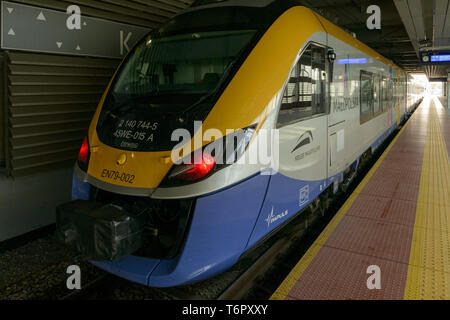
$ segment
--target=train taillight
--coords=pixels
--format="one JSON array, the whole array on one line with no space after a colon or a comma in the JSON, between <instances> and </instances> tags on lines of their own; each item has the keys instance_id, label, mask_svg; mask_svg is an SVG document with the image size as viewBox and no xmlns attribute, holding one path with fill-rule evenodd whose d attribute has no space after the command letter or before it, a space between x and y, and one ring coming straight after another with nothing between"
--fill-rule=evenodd
<instances>
[{"instance_id":1,"label":"train taillight","mask_svg":"<svg viewBox=\"0 0 450 320\"><path fill-rule=\"evenodd\" d=\"M207 176L213 169L216 163L216 162L213 156L207 152L203 152L203 156L200 162L196 163L179 165L170 175L169 179L174 179L188 181L194 181L199 180Z\"/></svg>"},{"instance_id":2,"label":"train taillight","mask_svg":"<svg viewBox=\"0 0 450 320\"><path fill-rule=\"evenodd\" d=\"M88 139L89 138L85 137L82 144L77 157L79 167L85 171L87 171L88 164L90 152L89 151L89 144Z\"/></svg>"},{"instance_id":3,"label":"train taillight","mask_svg":"<svg viewBox=\"0 0 450 320\"><path fill-rule=\"evenodd\" d=\"M182 159L177 161L173 160L175 164L164 180L161 182L160 187L177 187L197 182L210 176L228 166L236 163L243 155L246 151L249 144L255 134L256 124L246 128L238 130L228 135L216 140ZM195 160L201 157L201 161Z\"/></svg>"}]
</instances>

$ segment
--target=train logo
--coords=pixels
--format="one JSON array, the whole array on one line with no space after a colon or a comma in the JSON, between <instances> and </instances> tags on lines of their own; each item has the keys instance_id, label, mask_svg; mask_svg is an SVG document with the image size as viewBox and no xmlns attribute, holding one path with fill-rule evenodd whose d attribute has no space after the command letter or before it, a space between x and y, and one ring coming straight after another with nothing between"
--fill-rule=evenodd
<instances>
[{"instance_id":1,"label":"train logo","mask_svg":"<svg viewBox=\"0 0 450 320\"><path fill-rule=\"evenodd\" d=\"M309 185L307 185L300 189L299 202L299 206L301 207L309 202L309 195L310 191L309 189Z\"/></svg>"},{"instance_id":2,"label":"train logo","mask_svg":"<svg viewBox=\"0 0 450 320\"><path fill-rule=\"evenodd\" d=\"M309 130L302 134L298 140L298 142L294 149L290 152L293 153L302 147L309 144L314 140L312 132Z\"/></svg>"},{"instance_id":3,"label":"train logo","mask_svg":"<svg viewBox=\"0 0 450 320\"><path fill-rule=\"evenodd\" d=\"M312 144L314 140L313 134L311 130L308 130L302 134L297 141L296 145L291 152L291 154L299 150L305 146ZM295 161L300 161L320 151L321 145L316 145L318 146L313 147L309 150L296 155L295 157Z\"/></svg>"},{"instance_id":4,"label":"train logo","mask_svg":"<svg viewBox=\"0 0 450 320\"><path fill-rule=\"evenodd\" d=\"M271 213L270 213L265 221L267 222L267 226L270 227L271 224L274 223L279 220L285 217L290 213L288 212L290 211L286 210L280 214L279 214L275 216L274 213L274 207L272 207Z\"/></svg>"}]
</instances>

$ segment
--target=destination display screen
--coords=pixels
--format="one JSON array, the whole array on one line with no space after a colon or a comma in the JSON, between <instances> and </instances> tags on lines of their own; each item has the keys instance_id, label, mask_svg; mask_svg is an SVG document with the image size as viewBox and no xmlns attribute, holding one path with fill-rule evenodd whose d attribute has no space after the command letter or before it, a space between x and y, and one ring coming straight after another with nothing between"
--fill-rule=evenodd
<instances>
[{"instance_id":1,"label":"destination display screen","mask_svg":"<svg viewBox=\"0 0 450 320\"><path fill-rule=\"evenodd\" d=\"M431 55L431 62L450 62L450 54L445 54L447 55Z\"/></svg>"}]
</instances>

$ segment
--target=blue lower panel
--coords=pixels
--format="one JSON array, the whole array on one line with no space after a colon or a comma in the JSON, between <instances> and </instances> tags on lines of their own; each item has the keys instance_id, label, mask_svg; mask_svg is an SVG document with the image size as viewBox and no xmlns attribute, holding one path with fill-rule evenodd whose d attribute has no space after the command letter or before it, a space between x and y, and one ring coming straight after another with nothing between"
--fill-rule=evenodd
<instances>
[{"instance_id":1,"label":"blue lower panel","mask_svg":"<svg viewBox=\"0 0 450 320\"><path fill-rule=\"evenodd\" d=\"M198 199L189 233L184 247L179 257L170 261L164 260L159 264L150 277L149 285L157 287L173 286L203 280L222 272L231 267L239 258L244 251L259 214L261 206L264 200L270 176L258 175L235 186L215 194Z\"/></svg>"},{"instance_id":2,"label":"blue lower panel","mask_svg":"<svg viewBox=\"0 0 450 320\"><path fill-rule=\"evenodd\" d=\"M91 188L89 184L82 181L78 179L76 175L74 173L73 177L72 188L72 200L89 200L90 196L90 190Z\"/></svg>"},{"instance_id":3,"label":"blue lower panel","mask_svg":"<svg viewBox=\"0 0 450 320\"><path fill-rule=\"evenodd\" d=\"M171 260L159 260L130 256L115 262L92 262L97 266L116 275L135 282L155 287L169 287L204 280L228 269L236 262L244 251L249 238L259 214L267 189L270 177L258 175L221 192L201 198L197 200L188 236L179 256Z\"/></svg>"},{"instance_id":4,"label":"blue lower panel","mask_svg":"<svg viewBox=\"0 0 450 320\"><path fill-rule=\"evenodd\" d=\"M93 264L102 269L125 279L145 285L147 285L149 276L161 260L143 258L134 256L129 256L118 261L110 262L102 262L92 261Z\"/></svg>"},{"instance_id":5,"label":"blue lower panel","mask_svg":"<svg viewBox=\"0 0 450 320\"><path fill-rule=\"evenodd\" d=\"M302 181L290 178L278 173L272 177L263 208L247 247L250 248L270 232L285 222L293 217L319 195L322 191L326 189L330 182L337 177L334 177L328 180L312 181Z\"/></svg>"}]
</instances>

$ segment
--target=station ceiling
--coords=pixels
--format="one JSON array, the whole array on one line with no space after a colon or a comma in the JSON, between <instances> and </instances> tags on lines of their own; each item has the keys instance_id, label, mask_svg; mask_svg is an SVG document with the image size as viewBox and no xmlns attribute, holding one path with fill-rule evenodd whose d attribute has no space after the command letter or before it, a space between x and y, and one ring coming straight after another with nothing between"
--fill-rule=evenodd
<instances>
[{"instance_id":1,"label":"station ceiling","mask_svg":"<svg viewBox=\"0 0 450 320\"><path fill-rule=\"evenodd\" d=\"M314 0L299 0L302 4L312 9L346 30L355 34L358 39L366 44L407 71L416 73L425 72L430 80L442 80L447 78L447 66L430 66L424 67L420 64L419 53L424 47L439 48L446 46L450 49L450 23L446 19L450 0ZM124 8L135 10L129 13L135 23L139 21L141 25L145 24L155 27L163 23L184 9L188 8L195 0L100 0L94 5L89 1L89 6L95 6L97 10L107 11L109 15L118 13L125 14ZM369 30L366 25L369 15L366 11L369 5L378 5L381 10L381 30ZM86 2L75 0L61 0L65 2L73 2L81 5Z\"/></svg>"},{"instance_id":2,"label":"station ceiling","mask_svg":"<svg viewBox=\"0 0 450 320\"><path fill-rule=\"evenodd\" d=\"M354 35L361 41L398 65L408 72L415 73L425 73L430 80L447 81L447 70L450 66L442 66L434 65L425 67L420 63L419 54L420 50L433 50L445 48L450 49L450 18L447 23L447 18L450 0L314 0L298 0L300 4L307 6ZM370 15L366 12L369 5L378 5L381 10L381 30L368 30L367 21Z\"/></svg>"},{"instance_id":3,"label":"station ceiling","mask_svg":"<svg viewBox=\"0 0 450 320\"><path fill-rule=\"evenodd\" d=\"M358 39L381 54L406 70L413 72L422 71L417 54L401 19L393 0L368 1L364 0L304 0L303 3L336 24L350 32L355 33ZM381 30L369 30L366 25L367 20L370 15L366 13L367 7L371 5L378 5L381 10Z\"/></svg>"},{"instance_id":4,"label":"station ceiling","mask_svg":"<svg viewBox=\"0 0 450 320\"><path fill-rule=\"evenodd\" d=\"M425 73L430 80L446 81L450 66L443 66L435 65L423 67L419 59L419 52L423 50L450 50L450 19L447 19L449 7L449 0L342 0L301 0L303 4L311 8L331 21L350 32L355 33L357 38L387 58L393 61L407 71L417 73ZM370 15L366 13L367 7L371 5L378 5L381 10L381 30L369 30L366 25L367 19Z\"/></svg>"}]
</instances>

